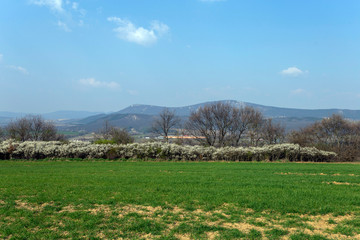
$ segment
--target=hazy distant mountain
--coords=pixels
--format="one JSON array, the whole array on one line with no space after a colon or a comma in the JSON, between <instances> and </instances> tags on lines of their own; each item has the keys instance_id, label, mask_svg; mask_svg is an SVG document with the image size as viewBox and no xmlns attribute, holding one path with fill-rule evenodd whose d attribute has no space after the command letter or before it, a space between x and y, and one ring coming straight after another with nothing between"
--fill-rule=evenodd
<instances>
[{"instance_id":1,"label":"hazy distant mountain","mask_svg":"<svg viewBox=\"0 0 360 240\"><path fill-rule=\"evenodd\" d=\"M135 104L128 107L124 109L119 111L118 113L125 114L140 114L153 115L157 115L166 107L162 106L144 105L139 104ZM169 110L175 111L177 115L182 116L189 116L192 111L195 111L202 106L206 104L202 103L200 104L193 105L182 107L168 107Z\"/></svg>"},{"instance_id":2,"label":"hazy distant mountain","mask_svg":"<svg viewBox=\"0 0 360 240\"><path fill-rule=\"evenodd\" d=\"M0 117L5 118L14 118L21 117L27 114L24 113L12 112L3 111L0 111Z\"/></svg>"},{"instance_id":3,"label":"hazy distant mountain","mask_svg":"<svg viewBox=\"0 0 360 240\"><path fill-rule=\"evenodd\" d=\"M154 118L166 107L162 106L145 105L137 104L128 107L117 112L108 114L95 112L77 111L59 111L51 113L42 114L45 119L56 120L57 125L64 129L77 131L82 130L89 132L96 131L102 127L107 120L111 125L128 129L134 129L140 132L148 132L152 125ZM316 109L312 110L308 109L285 108L261 105L257 104L232 100L226 100L221 102L226 102L238 107L245 106L250 106L260 110L265 116L273 118L275 122L280 122L286 125L287 130L299 129L323 118L330 116L335 113L341 114L346 118L356 120L360 120L360 110L334 109ZM172 110L185 121L192 111L196 111L199 107L215 102L205 102L197 104L181 107L168 107ZM0 112L0 124L4 125L9 122L12 118L20 117L27 114L19 113Z\"/></svg>"},{"instance_id":4,"label":"hazy distant mountain","mask_svg":"<svg viewBox=\"0 0 360 240\"><path fill-rule=\"evenodd\" d=\"M67 122L68 120L81 119L98 114L99 114L99 112L77 111L59 111L48 113L43 114L29 113L20 113L1 111L0 114L0 126L2 126L6 125L12 120L23 117L29 115L41 115L44 119L48 120L52 120L55 121L56 125L62 125L62 124Z\"/></svg>"},{"instance_id":5,"label":"hazy distant mountain","mask_svg":"<svg viewBox=\"0 0 360 240\"><path fill-rule=\"evenodd\" d=\"M41 115L46 119L56 120L63 119L80 119L95 115L100 114L100 112L96 112L80 111L55 111L57 112L46 113Z\"/></svg>"},{"instance_id":6,"label":"hazy distant mountain","mask_svg":"<svg viewBox=\"0 0 360 240\"><path fill-rule=\"evenodd\" d=\"M59 111L48 113L41 114L33 113L20 113L12 112L0 111L0 118L16 118L23 117L29 115L40 115L44 117L46 119L52 120L65 119L79 119L84 118L95 115L101 113L99 112L77 111Z\"/></svg>"},{"instance_id":7,"label":"hazy distant mountain","mask_svg":"<svg viewBox=\"0 0 360 240\"><path fill-rule=\"evenodd\" d=\"M71 122L72 126L71 129L79 131L80 130L84 130L90 132L96 131L102 128L107 120L110 125L119 127L124 128L129 130L134 129L140 132L146 132L150 131L151 126L155 116L154 115L138 114L129 114L114 113L110 114L101 114L89 117L76 121Z\"/></svg>"},{"instance_id":8,"label":"hazy distant mountain","mask_svg":"<svg viewBox=\"0 0 360 240\"><path fill-rule=\"evenodd\" d=\"M318 119L330 116L335 113L338 114L342 114L346 118L348 118L356 120L360 120L360 110L334 109L316 109L312 110L308 109L284 108L278 107L268 106L251 103L232 100L225 100L221 102L227 102L235 106L250 106L260 110L266 117L281 118L287 117L294 118L314 118ZM158 115L165 107L160 106L144 105L132 105L118 112L124 114L137 114ZM178 115L183 116L189 116L191 112L197 109L202 106L213 103L214 102L206 102L199 104L181 107L169 107L170 110L174 110Z\"/></svg>"}]
</instances>

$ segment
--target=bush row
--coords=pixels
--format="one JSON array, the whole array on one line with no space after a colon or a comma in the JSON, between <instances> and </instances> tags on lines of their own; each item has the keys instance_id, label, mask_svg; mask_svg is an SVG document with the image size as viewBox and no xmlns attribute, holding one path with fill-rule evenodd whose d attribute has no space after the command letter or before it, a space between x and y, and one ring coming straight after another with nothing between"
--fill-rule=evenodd
<instances>
[{"instance_id":1,"label":"bush row","mask_svg":"<svg viewBox=\"0 0 360 240\"><path fill-rule=\"evenodd\" d=\"M136 143L124 145L100 144L93 144L89 142L73 141L66 143L54 141L48 142L31 141L21 142L3 141L0 145L0 159L34 159L57 158L106 159L152 159L175 160L200 161L215 161L219 160L234 161L263 161L267 160L271 161L283 159L295 161L327 162L332 160L336 157L336 153L330 152L322 151L312 147L301 147L295 144L283 144L271 145L260 147L225 147L221 148L197 146L182 146L174 144L154 143Z\"/></svg>"}]
</instances>

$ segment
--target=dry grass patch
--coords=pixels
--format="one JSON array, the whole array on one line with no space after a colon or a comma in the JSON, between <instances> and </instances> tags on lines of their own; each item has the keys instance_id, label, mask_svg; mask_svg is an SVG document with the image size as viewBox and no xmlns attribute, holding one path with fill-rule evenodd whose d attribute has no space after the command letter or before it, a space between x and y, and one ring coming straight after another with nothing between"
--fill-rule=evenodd
<instances>
[{"instance_id":1,"label":"dry grass patch","mask_svg":"<svg viewBox=\"0 0 360 240\"><path fill-rule=\"evenodd\" d=\"M40 205L36 204L32 204L22 200L15 200L16 205L15 207L19 209L23 209L31 211L38 211L38 212L43 210L46 206L52 206L53 204L53 202L48 203L44 203Z\"/></svg>"},{"instance_id":2,"label":"dry grass patch","mask_svg":"<svg viewBox=\"0 0 360 240\"><path fill-rule=\"evenodd\" d=\"M359 177L360 175L352 174L343 174L337 173L333 174L321 173L305 173L289 172L277 172L273 174L282 175L290 175L307 176L344 176Z\"/></svg>"},{"instance_id":3,"label":"dry grass patch","mask_svg":"<svg viewBox=\"0 0 360 240\"><path fill-rule=\"evenodd\" d=\"M331 184L337 185L341 185L356 186L360 186L360 185L359 183L355 183L343 182L331 181L333 182L322 182L330 185Z\"/></svg>"}]
</instances>

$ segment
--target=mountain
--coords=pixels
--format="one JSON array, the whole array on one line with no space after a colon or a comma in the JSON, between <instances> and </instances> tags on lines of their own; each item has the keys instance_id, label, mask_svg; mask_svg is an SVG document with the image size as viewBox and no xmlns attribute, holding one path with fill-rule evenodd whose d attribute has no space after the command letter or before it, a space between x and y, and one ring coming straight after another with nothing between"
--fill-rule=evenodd
<instances>
[{"instance_id":1,"label":"mountain","mask_svg":"<svg viewBox=\"0 0 360 240\"><path fill-rule=\"evenodd\" d=\"M41 115L43 118L51 120L66 119L77 119L84 118L95 115L96 114L100 114L100 112L79 111L58 111L47 113L42 114L32 113L24 113L14 112L0 111L0 118L18 118L23 117L29 115Z\"/></svg>"},{"instance_id":2,"label":"mountain","mask_svg":"<svg viewBox=\"0 0 360 240\"><path fill-rule=\"evenodd\" d=\"M278 118L314 118L319 119L330 116L333 114L340 114L347 118L356 120L360 120L360 110L336 109L307 109L285 108L278 107L268 106L246 102L242 102L233 100L225 100L220 102L229 103L237 107L244 106L249 106L259 110L267 117ZM160 106L144 105L136 104L138 105L132 105L118 112L124 114L137 114L158 115L165 107ZM169 107L170 110L175 111L177 115L182 116L189 116L191 112L195 110L208 104L215 103L213 102L205 102L199 104L181 107Z\"/></svg>"},{"instance_id":3,"label":"mountain","mask_svg":"<svg viewBox=\"0 0 360 240\"><path fill-rule=\"evenodd\" d=\"M82 131L93 132L101 129L104 125L107 121L110 125L119 127L140 132L149 132L153 121L155 117L154 115L138 114L129 114L114 113L110 114L101 114L89 117L76 121L70 122L72 131Z\"/></svg>"},{"instance_id":4,"label":"mountain","mask_svg":"<svg viewBox=\"0 0 360 240\"><path fill-rule=\"evenodd\" d=\"M199 104L181 107L168 107L162 106L144 105L138 104L132 105L122 110L118 111L118 113L125 114L139 114L154 115L158 115L163 109L167 108L172 111L175 111L178 116L189 116L192 111L196 111L199 107L206 105L206 103L201 103Z\"/></svg>"},{"instance_id":5,"label":"mountain","mask_svg":"<svg viewBox=\"0 0 360 240\"><path fill-rule=\"evenodd\" d=\"M5 118L14 118L21 117L27 115L24 113L12 112L4 111L0 111L0 117Z\"/></svg>"},{"instance_id":6,"label":"mountain","mask_svg":"<svg viewBox=\"0 0 360 240\"><path fill-rule=\"evenodd\" d=\"M40 115L45 119L54 121L57 125L61 125L66 124L67 120L81 119L92 116L98 114L99 114L99 112L77 111L59 111L48 113L41 114L25 113L12 112L0 111L0 126L2 125L6 125L14 119L24 117L28 115Z\"/></svg>"},{"instance_id":7,"label":"mountain","mask_svg":"<svg viewBox=\"0 0 360 240\"><path fill-rule=\"evenodd\" d=\"M147 132L151 129L153 121L166 106L143 105L135 104L116 112L107 114L97 112L75 111L59 111L50 113L42 114L43 118L54 120L58 127L67 131L82 131L91 132L96 131L102 127L106 121L111 125L123 128L135 130L142 133ZM238 107L249 106L259 110L263 113L265 117L269 117L273 118L275 122L280 122L286 126L287 131L301 128L320 120L333 114L341 114L346 118L356 120L360 120L360 110L336 109L307 109L285 108L269 106L232 100L225 100L220 102L233 104L231 105ZM168 107L185 121L190 114L197 109L213 102L206 102L198 104L180 107ZM0 125L4 125L14 118L27 115L23 113L18 113L0 112Z\"/></svg>"},{"instance_id":8,"label":"mountain","mask_svg":"<svg viewBox=\"0 0 360 240\"><path fill-rule=\"evenodd\" d=\"M55 112L40 114L46 119L55 120L74 119L80 119L88 117L95 115L100 114L100 112L79 111L57 111Z\"/></svg>"}]
</instances>

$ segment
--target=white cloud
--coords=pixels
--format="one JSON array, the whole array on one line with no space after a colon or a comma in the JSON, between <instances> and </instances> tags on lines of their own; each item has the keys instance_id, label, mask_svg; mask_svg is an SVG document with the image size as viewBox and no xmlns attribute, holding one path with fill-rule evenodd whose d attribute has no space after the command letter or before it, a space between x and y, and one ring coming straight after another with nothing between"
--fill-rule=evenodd
<instances>
[{"instance_id":1,"label":"white cloud","mask_svg":"<svg viewBox=\"0 0 360 240\"><path fill-rule=\"evenodd\" d=\"M301 75L308 71L305 71L305 72L296 67L289 67L289 68L282 70L281 73L282 75L287 76L296 77Z\"/></svg>"},{"instance_id":2,"label":"white cloud","mask_svg":"<svg viewBox=\"0 0 360 240\"><path fill-rule=\"evenodd\" d=\"M80 4L78 2L74 2L67 0L29 0L31 4L39 6L44 6L50 9L53 14L57 19L56 25L61 29L69 33L73 27L74 29L76 26L81 27L84 25L84 19L86 15L86 9L80 8Z\"/></svg>"},{"instance_id":3,"label":"white cloud","mask_svg":"<svg viewBox=\"0 0 360 240\"><path fill-rule=\"evenodd\" d=\"M31 3L40 6L44 6L48 7L52 10L54 11L61 12L65 9L63 9L63 4L62 0L31 0Z\"/></svg>"},{"instance_id":4,"label":"white cloud","mask_svg":"<svg viewBox=\"0 0 360 240\"><path fill-rule=\"evenodd\" d=\"M67 32L71 32L71 30L67 25L67 24L59 20L57 24L60 28Z\"/></svg>"},{"instance_id":5,"label":"white cloud","mask_svg":"<svg viewBox=\"0 0 360 240\"><path fill-rule=\"evenodd\" d=\"M73 2L72 4L72 8L75 10L77 10L79 5L77 2Z\"/></svg>"},{"instance_id":6,"label":"white cloud","mask_svg":"<svg viewBox=\"0 0 360 240\"><path fill-rule=\"evenodd\" d=\"M158 21L154 21L150 23L150 28L148 29L141 27L136 27L132 22L116 17L108 17L107 20L114 23L119 26L113 30L117 33L117 37L121 39L129 42L133 42L138 44L146 46L151 45L157 42L158 38L165 34L169 31L169 27L165 24Z\"/></svg>"},{"instance_id":7,"label":"white cloud","mask_svg":"<svg viewBox=\"0 0 360 240\"><path fill-rule=\"evenodd\" d=\"M158 35L161 36L165 34L169 31L169 27L165 24L158 21L152 21L151 24L151 28L149 28L153 31L157 32Z\"/></svg>"},{"instance_id":8,"label":"white cloud","mask_svg":"<svg viewBox=\"0 0 360 240\"><path fill-rule=\"evenodd\" d=\"M23 74L27 75L29 74L27 70L24 68L20 66L9 65L5 66L9 69L19 72Z\"/></svg>"},{"instance_id":9,"label":"white cloud","mask_svg":"<svg viewBox=\"0 0 360 240\"><path fill-rule=\"evenodd\" d=\"M87 86L98 88L105 88L116 89L120 88L120 85L118 83L111 81L113 82L110 82L98 81L93 78L89 78L85 79L81 79L79 80L80 84Z\"/></svg>"}]
</instances>

